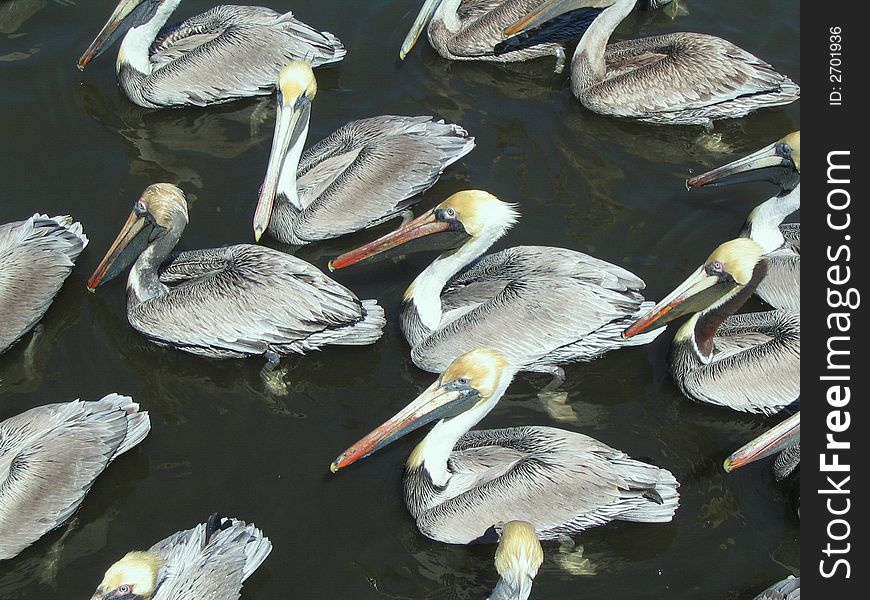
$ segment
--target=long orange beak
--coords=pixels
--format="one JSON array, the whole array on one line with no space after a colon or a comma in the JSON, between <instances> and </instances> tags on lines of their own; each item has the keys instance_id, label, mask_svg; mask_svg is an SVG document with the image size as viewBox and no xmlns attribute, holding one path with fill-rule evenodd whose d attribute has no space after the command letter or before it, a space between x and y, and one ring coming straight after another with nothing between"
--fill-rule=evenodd
<instances>
[{"instance_id":1,"label":"long orange beak","mask_svg":"<svg viewBox=\"0 0 870 600\"><path fill-rule=\"evenodd\" d=\"M102 29L81 57L77 60L77 66L81 71L94 58L102 53L117 37L121 33L118 29L130 15L142 2L142 0L121 0L118 4Z\"/></svg>"},{"instance_id":2,"label":"long orange beak","mask_svg":"<svg viewBox=\"0 0 870 600\"><path fill-rule=\"evenodd\" d=\"M109 280L131 263L143 250L148 239L139 238L147 224L146 218L132 211L121 231L113 243L105 256L87 282L87 288L92 292L105 280ZM132 242L142 240L136 244ZM118 259L124 257L120 262ZM130 247L129 251L125 252Z\"/></svg>"},{"instance_id":3,"label":"long orange beak","mask_svg":"<svg viewBox=\"0 0 870 600\"><path fill-rule=\"evenodd\" d=\"M349 266L418 238L450 230L451 225L447 222L438 220L434 210L432 210L394 231L370 243L345 253L328 263L328 267L332 271Z\"/></svg>"},{"instance_id":4,"label":"long orange beak","mask_svg":"<svg viewBox=\"0 0 870 600\"><path fill-rule=\"evenodd\" d=\"M794 444L799 442L800 432L800 412L797 413L788 418L734 452L725 461L723 467L726 472L730 472L745 465L778 452Z\"/></svg>"}]
</instances>

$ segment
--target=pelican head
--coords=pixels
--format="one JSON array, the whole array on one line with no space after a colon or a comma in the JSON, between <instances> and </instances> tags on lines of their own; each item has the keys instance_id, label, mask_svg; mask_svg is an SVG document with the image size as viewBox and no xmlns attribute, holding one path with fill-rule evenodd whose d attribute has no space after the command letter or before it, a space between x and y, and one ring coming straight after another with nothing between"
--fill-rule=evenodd
<instances>
[{"instance_id":1,"label":"pelican head","mask_svg":"<svg viewBox=\"0 0 870 600\"><path fill-rule=\"evenodd\" d=\"M800 443L800 411L788 418L751 441L730 455L724 462L724 471L729 472L758 460L772 455Z\"/></svg>"},{"instance_id":2,"label":"pelican head","mask_svg":"<svg viewBox=\"0 0 870 600\"><path fill-rule=\"evenodd\" d=\"M424 425L436 420L450 420L470 411L479 412L478 420L483 417L499 398L516 372L504 355L497 351L488 349L476 349L456 358L445 370L436 381L400 412L345 451L331 464L330 471L335 472L367 456Z\"/></svg>"},{"instance_id":3,"label":"pelican head","mask_svg":"<svg viewBox=\"0 0 870 600\"><path fill-rule=\"evenodd\" d=\"M130 552L108 569L102 581L93 595L91 600L147 600L151 598L157 586L158 574L163 562L159 557L147 552Z\"/></svg>"},{"instance_id":4,"label":"pelican head","mask_svg":"<svg viewBox=\"0 0 870 600\"><path fill-rule=\"evenodd\" d=\"M687 180L687 187L715 186L748 181L765 181L776 184L785 192L792 191L800 181L800 130L791 133L774 143L745 157Z\"/></svg>"},{"instance_id":5,"label":"pelican head","mask_svg":"<svg viewBox=\"0 0 870 600\"><path fill-rule=\"evenodd\" d=\"M289 193L296 199L295 184L295 173L306 137L310 118L311 103L317 92L317 83L311 66L305 61L292 61L280 71L277 82L278 108L272 147L264 181L261 187L253 222L255 239L258 241L268 226L282 174L290 180L288 184L293 188ZM288 156L293 156L292 160L288 163Z\"/></svg>"},{"instance_id":6,"label":"pelican head","mask_svg":"<svg viewBox=\"0 0 870 600\"><path fill-rule=\"evenodd\" d=\"M334 270L351 265L416 239L431 235L451 232L460 234L467 240L479 240L488 247L509 230L519 217L514 205L500 200L490 193L479 190L466 190L454 194L429 211L393 232L359 248L343 254L329 263L329 269Z\"/></svg>"},{"instance_id":7,"label":"pelican head","mask_svg":"<svg viewBox=\"0 0 870 600\"><path fill-rule=\"evenodd\" d=\"M131 213L119 234L103 259L87 283L88 290L92 290L121 273L151 244L171 234L171 242L174 247L188 221L188 210L184 193L176 186L166 183L159 183L148 186L134 206Z\"/></svg>"},{"instance_id":8,"label":"pelican head","mask_svg":"<svg viewBox=\"0 0 870 600\"><path fill-rule=\"evenodd\" d=\"M543 561L543 551L534 528L530 523L523 521L510 521L503 526L499 543L495 556L495 566L501 578L490 596L487 600L526 600L531 593L532 581L536 575Z\"/></svg>"},{"instance_id":9,"label":"pelican head","mask_svg":"<svg viewBox=\"0 0 870 600\"><path fill-rule=\"evenodd\" d=\"M623 337L632 337L645 331L665 324L687 313L704 311L717 307L751 283L756 278L756 267L763 262L763 250L757 243L748 238L738 238L722 244L710 255L703 265L673 291L623 332Z\"/></svg>"},{"instance_id":10,"label":"pelican head","mask_svg":"<svg viewBox=\"0 0 870 600\"><path fill-rule=\"evenodd\" d=\"M617 3L620 0L547 0L542 2L531 12L521 19L504 30L502 35L506 38L522 33L540 26L565 13L582 9L596 9L601 10Z\"/></svg>"},{"instance_id":11,"label":"pelican head","mask_svg":"<svg viewBox=\"0 0 870 600\"><path fill-rule=\"evenodd\" d=\"M131 28L138 27L150 22L159 11L172 12L181 0L120 0L105 25L84 53L78 60L77 65L81 71L90 61L103 53L117 39Z\"/></svg>"}]
</instances>

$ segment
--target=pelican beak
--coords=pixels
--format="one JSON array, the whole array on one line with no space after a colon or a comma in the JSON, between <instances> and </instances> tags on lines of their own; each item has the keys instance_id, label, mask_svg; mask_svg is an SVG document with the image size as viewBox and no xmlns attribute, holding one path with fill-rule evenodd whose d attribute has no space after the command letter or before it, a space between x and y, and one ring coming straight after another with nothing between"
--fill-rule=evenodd
<instances>
[{"instance_id":1,"label":"pelican beak","mask_svg":"<svg viewBox=\"0 0 870 600\"><path fill-rule=\"evenodd\" d=\"M795 171L796 167L788 151L782 142L776 142L750 155L692 178L686 181L687 188L694 187L714 186L753 181L768 181L775 182L775 171L786 169L791 172Z\"/></svg>"},{"instance_id":2,"label":"pelican beak","mask_svg":"<svg viewBox=\"0 0 870 600\"><path fill-rule=\"evenodd\" d=\"M145 14L149 9L148 5L142 0L121 0L118 4L102 29L85 52L78 60L77 65L79 70L83 70L90 61L101 54L121 35L134 23L134 18Z\"/></svg>"},{"instance_id":3,"label":"pelican beak","mask_svg":"<svg viewBox=\"0 0 870 600\"><path fill-rule=\"evenodd\" d=\"M443 0L425 0L424 4L417 16L410 30L406 36L402 44L399 55L401 60L404 60L407 55L415 45L417 41Z\"/></svg>"},{"instance_id":4,"label":"pelican beak","mask_svg":"<svg viewBox=\"0 0 870 600\"><path fill-rule=\"evenodd\" d=\"M93 292L99 285L110 280L126 269L142 252L154 238L154 234L158 228L147 213L141 214L133 210L119 234L103 259L87 282L88 289Z\"/></svg>"},{"instance_id":5,"label":"pelican beak","mask_svg":"<svg viewBox=\"0 0 870 600\"><path fill-rule=\"evenodd\" d=\"M533 11L503 31L503 36L507 38L540 26L549 21L567 12L583 7L583 0L548 0L543 2Z\"/></svg>"},{"instance_id":6,"label":"pelican beak","mask_svg":"<svg viewBox=\"0 0 870 600\"><path fill-rule=\"evenodd\" d=\"M305 132L309 124L311 105L311 100L304 92L290 103L285 103L279 89L279 98L274 136L265 178L261 188L253 222L255 238L257 242L268 227L276 196L279 179L286 160L292 148L301 155L301 147L305 142Z\"/></svg>"},{"instance_id":7,"label":"pelican beak","mask_svg":"<svg viewBox=\"0 0 870 600\"><path fill-rule=\"evenodd\" d=\"M748 443L729 456L724 462L724 471L730 472L757 460L777 453L799 442L800 438L800 412L798 412Z\"/></svg>"},{"instance_id":8,"label":"pelican beak","mask_svg":"<svg viewBox=\"0 0 870 600\"><path fill-rule=\"evenodd\" d=\"M364 260L416 239L438 233L446 232L454 229L454 222L438 219L438 209L436 208L422 215L396 230L382 237L356 249L343 254L328 263L330 271L346 267Z\"/></svg>"},{"instance_id":9,"label":"pelican beak","mask_svg":"<svg viewBox=\"0 0 870 600\"><path fill-rule=\"evenodd\" d=\"M443 382L439 379L430 386L405 408L345 451L331 463L330 468L333 473L379 450L385 446L415 430L437 419L454 416L464 411L480 399L479 392L468 384L463 385L456 382Z\"/></svg>"},{"instance_id":10,"label":"pelican beak","mask_svg":"<svg viewBox=\"0 0 870 600\"><path fill-rule=\"evenodd\" d=\"M726 290L722 289L724 284L718 276L708 274L704 267L700 267L678 287L623 332L623 337L629 338L648 330L661 326L686 314L703 310L722 297Z\"/></svg>"}]
</instances>

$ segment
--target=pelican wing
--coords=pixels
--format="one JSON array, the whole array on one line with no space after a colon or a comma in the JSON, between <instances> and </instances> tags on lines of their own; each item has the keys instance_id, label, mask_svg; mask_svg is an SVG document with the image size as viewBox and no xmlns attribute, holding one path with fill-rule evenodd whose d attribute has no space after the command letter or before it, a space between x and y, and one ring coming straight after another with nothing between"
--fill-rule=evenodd
<instances>
[{"instance_id":1,"label":"pelican wing","mask_svg":"<svg viewBox=\"0 0 870 600\"><path fill-rule=\"evenodd\" d=\"M779 229L785 239L785 246L790 249L794 253L798 255L800 254L800 223L783 223L779 225Z\"/></svg>"},{"instance_id":2,"label":"pelican wing","mask_svg":"<svg viewBox=\"0 0 870 600\"><path fill-rule=\"evenodd\" d=\"M768 266L768 272L759 284L755 293L774 308L800 311L800 260L799 247L800 241L799 230L795 248L794 241L787 238L784 246L766 255Z\"/></svg>"},{"instance_id":3,"label":"pelican wing","mask_svg":"<svg viewBox=\"0 0 870 600\"><path fill-rule=\"evenodd\" d=\"M687 370L678 382L690 397L742 411L772 414L798 400L800 395L800 313L787 310L775 310L766 312L738 314L728 317L716 332L712 362ZM746 386L747 381L756 382L751 386ZM676 353L672 360L681 360Z\"/></svg>"},{"instance_id":4,"label":"pelican wing","mask_svg":"<svg viewBox=\"0 0 870 600\"><path fill-rule=\"evenodd\" d=\"M294 18L292 13L281 14L270 9L259 7L222 5L177 24L163 28L152 46L150 58L154 69L143 83L143 97L160 98L160 104L185 104L204 105L236 97L272 93L279 70L290 60L305 60L314 66L341 60L346 51L337 38L328 32L320 32Z\"/></svg>"},{"instance_id":5,"label":"pelican wing","mask_svg":"<svg viewBox=\"0 0 870 600\"><path fill-rule=\"evenodd\" d=\"M302 352L319 347L330 332L344 333L365 317L364 305L348 290L306 262L266 247L243 244L223 248L180 253L164 270L163 278L175 278L175 284L167 293L128 307L128 316L132 325L158 343L164 343L196 353L213 356L240 356L265 353L270 347L281 352ZM181 277L184 270L192 275L187 278Z\"/></svg>"},{"instance_id":6,"label":"pelican wing","mask_svg":"<svg viewBox=\"0 0 870 600\"><path fill-rule=\"evenodd\" d=\"M634 317L644 300L638 291L644 287L642 280L620 267L581 253L559 248L522 246L508 249L484 258L450 281L445 288L443 305L451 310L440 327L412 349L412 360L422 368L440 373L452 359L478 347L491 347L499 350L517 364L527 366L545 358L576 351L578 343L586 343L583 353L591 358L623 343L618 324Z\"/></svg>"},{"instance_id":7,"label":"pelican wing","mask_svg":"<svg viewBox=\"0 0 870 600\"><path fill-rule=\"evenodd\" d=\"M0 227L0 312L3 316L3 321L0 325L0 352L4 351L13 343L36 324L46 311L65 280L71 272L75 261L88 242L80 224L67 216L53 217L37 214L25 221L7 224Z\"/></svg>"},{"instance_id":8,"label":"pelican wing","mask_svg":"<svg viewBox=\"0 0 870 600\"><path fill-rule=\"evenodd\" d=\"M154 600L235 600L239 598L242 584L262 563L271 551L272 545L268 538L256 527L234 519L223 518L217 531L209 532L206 524L200 524L194 528L174 534L152 546L148 551L162 558L164 563L158 576L160 581Z\"/></svg>"},{"instance_id":9,"label":"pelican wing","mask_svg":"<svg viewBox=\"0 0 870 600\"><path fill-rule=\"evenodd\" d=\"M96 478L113 458L139 443L151 428L147 413L138 413L138 406L127 397L112 394L96 402L76 401L37 407L0 423L0 559L11 558L44 534L64 523L78 507Z\"/></svg>"},{"instance_id":10,"label":"pelican wing","mask_svg":"<svg viewBox=\"0 0 870 600\"><path fill-rule=\"evenodd\" d=\"M708 109L718 104L745 98L748 103L763 104L767 95L773 95L770 104L780 104L791 101L799 95L799 89L787 78L775 71L772 66L726 40L705 34L680 32L661 36L624 41L608 45L605 57L608 72L605 80L582 92L584 103L592 109L599 108L617 116L658 118L654 114ZM779 96L781 88L788 88L788 99Z\"/></svg>"},{"instance_id":11,"label":"pelican wing","mask_svg":"<svg viewBox=\"0 0 870 600\"><path fill-rule=\"evenodd\" d=\"M427 536L450 543L466 543L485 538L488 528L500 522L523 520L532 523L541 539L554 539L562 533L574 532L615 519L655 522L670 521L678 503L677 482L668 471L630 458L623 453L582 434L546 427L521 427L468 432L458 441L451 456L449 466L452 476L446 492L450 498L417 516L418 527ZM452 489L454 480L471 483L459 484L465 489Z\"/></svg>"},{"instance_id":12,"label":"pelican wing","mask_svg":"<svg viewBox=\"0 0 870 600\"><path fill-rule=\"evenodd\" d=\"M297 184L301 203L307 207L302 210L294 227L299 238L312 241L354 232L391 217L419 200L416 196L433 185L447 167L473 149L474 141L461 127L424 117L381 116L348 123L306 152L300 161Z\"/></svg>"}]
</instances>

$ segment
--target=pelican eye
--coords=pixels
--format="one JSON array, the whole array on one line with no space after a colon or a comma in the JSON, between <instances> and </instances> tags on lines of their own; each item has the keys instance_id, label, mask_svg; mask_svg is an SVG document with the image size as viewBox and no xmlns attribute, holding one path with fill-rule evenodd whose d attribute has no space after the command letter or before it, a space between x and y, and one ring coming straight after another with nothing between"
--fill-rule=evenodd
<instances>
[{"instance_id":1,"label":"pelican eye","mask_svg":"<svg viewBox=\"0 0 870 600\"><path fill-rule=\"evenodd\" d=\"M445 209L445 215L452 218L456 216L456 212L454 208L450 207L449 207Z\"/></svg>"},{"instance_id":2,"label":"pelican eye","mask_svg":"<svg viewBox=\"0 0 870 600\"><path fill-rule=\"evenodd\" d=\"M131 592L132 590L131 586L126 584L121 586L117 589L117 593L123 594L127 594Z\"/></svg>"},{"instance_id":3,"label":"pelican eye","mask_svg":"<svg viewBox=\"0 0 870 600\"><path fill-rule=\"evenodd\" d=\"M724 268L723 262L716 260L706 265L705 270L708 275L722 275Z\"/></svg>"},{"instance_id":4,"label":"pelican eye","mask_svg":"<svg viewBox=\"0 0 870 600\"><path fill-rule=\"evenodd\" d=\"M133 209L135 213L141 216L148 212L147 207L141 200L135 203Z\"/></svg>"},{"instance_id":5,"label":"pelican eye","mask_svg":"<svg viewBox=\"0 0 870 600\"><path fill-rule=\"evenodd\" d=\"M457 383L461 385L467 385L469 382L469 378L465 377L461 377L456 380Z\"/></svg>"}]
</instances>

